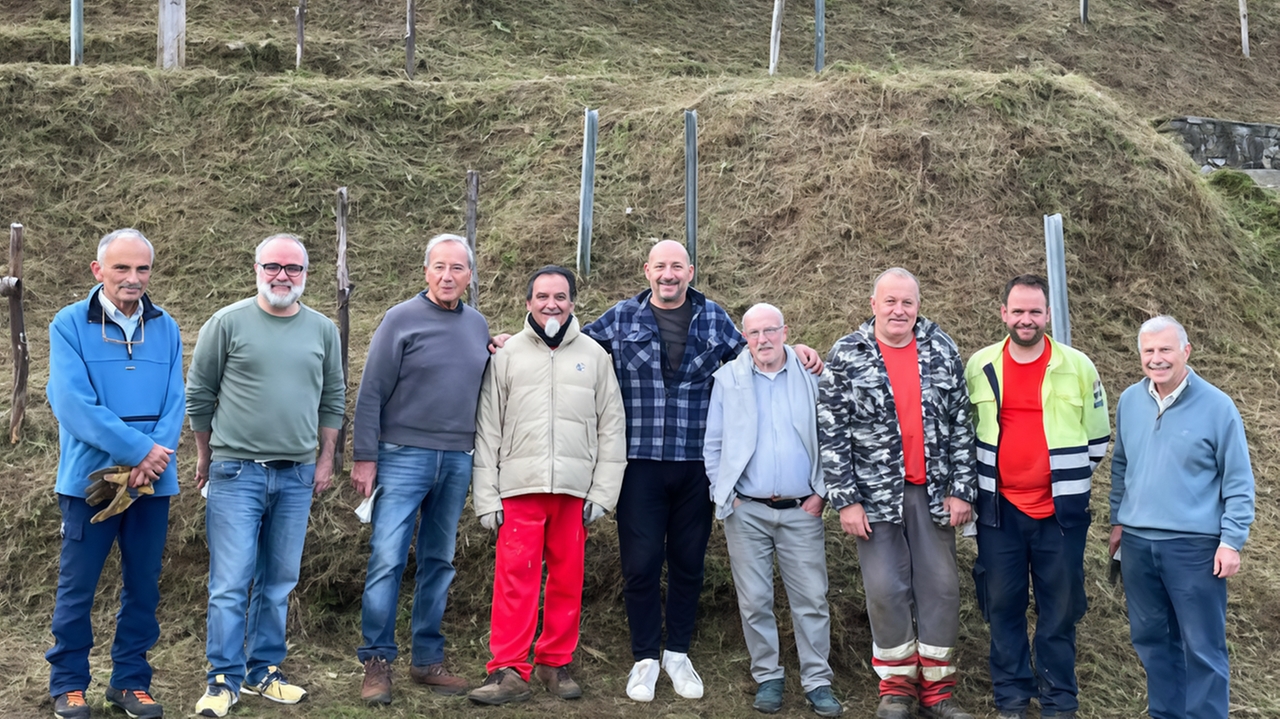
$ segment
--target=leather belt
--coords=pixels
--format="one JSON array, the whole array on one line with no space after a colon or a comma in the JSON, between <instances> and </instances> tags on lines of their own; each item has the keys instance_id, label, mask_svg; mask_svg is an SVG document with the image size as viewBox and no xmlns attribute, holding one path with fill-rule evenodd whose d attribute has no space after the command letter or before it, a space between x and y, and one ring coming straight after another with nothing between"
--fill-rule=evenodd
<instances>
[{"instance_id":1,"label":"leather belt","mask_svg":"<svg viewBox=\"0 0 1280 719\"><path fill-rule=\"evenodd\" d=\"M782 510L795 508L801 505L807 497L785 499L759 498L738 494L737 496L743 500L761 503L775 510Z\"/></svg>"},{"instance_id":2,"label":"leather belt","mask_svg":"<svg viewBox=\"0 0 1280 719\"><path fill-rule=\"evenodd\" d=\"M300 462L284 460L274 460L270 461L257 461L257 463L268 469L277 470L282 470L295 468L301 464Z\"/></svg>"}]
</instances>

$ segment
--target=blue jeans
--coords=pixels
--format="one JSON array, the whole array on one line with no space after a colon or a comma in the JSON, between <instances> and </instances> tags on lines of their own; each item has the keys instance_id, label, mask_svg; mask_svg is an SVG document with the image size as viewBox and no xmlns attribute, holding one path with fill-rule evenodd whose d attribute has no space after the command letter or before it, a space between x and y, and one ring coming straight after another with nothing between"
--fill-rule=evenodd
<instances>
[{"instance_id":1,"label":"blue jeans","mask_svg":"<svg viewBox=\"0 0 1280 719\"><path fill-rule=\"evenodd\" d=\"M89 652L94 643L90 616L96 588L107 557L114 543L120 546L122 588L114 641L111 648L112 664L111 687L127 690L150 690L152 671L146 656L161 632L155 615L160 596L158 584L167 530L170 497L141 496L125 512L93 525L89 519L107 505L89 506L83 498L57 495L62 516L62 545L52 629L56 644L45 654L50 666L50 696L87 688L90 683Z\"/></svg>"},{"instance_id":2,"label":"blue jeans","mask_svg":"<svg viewBox=\"0 0 1280 719\"><path fill-rule=\"evenodd\" d=\"M416 581L412 612L412 665L424 666L444 661L444 639L440 629L449 587L456 573L453 563L458 525L471 482L472 456L470 452L433 450L380 442L376 484L381 489L372 512L371 550L362 602L362 643L356 654L362 663L373 657L384 657L390 662L398 656L395 631L399 593L415 522L421 514L416 543Z\"/></svg>"},{"instance_id":3,"label":"blue jeans","mask_svg":"<svg viewBox=\"0 0 1280 719\"><path fill-rule=\"evenodd\" d=\"M990 625L991 638L989 660L996 708L1008 712L1025 709L1033 697L1039 700L1043 716L1077 710L1076 647L1076 625L1087 610L1083 565L1088 525L1062 527L1054 516L1034 520L1000 495L999 502L999 527L978 523L978 555L973 571L981 612ZM1027 638L1028 591L1034 589L1036 611L1034 654Z\"/></svg>"},{"instance_id":4,"label":"blue jeans","mask_svg":"<svg viewBox=\"0 0 1280 719\"><path fill-rule=\"evenodd\" d=\"M314 487L315 463L276 470L251 460L213 462L209 470L206 525L210 557L206 655L211 666L207 678L211 684L219 674L238 693L241 682L255 684L266 675L268 667L281 665L286 655L285 629L289 595L297 583Z\"/></svg>"},{"instance_id":5,"label":"blue jeans","mask_svg":"<svg viewBox=\"0 0 1280 719\"><path fill-rule=\"evenodd\" d=\"M1228 719L1229 667L1225 630L1227 581L1213 576L1213 562L1220 540L1216 537L1179 538L1155 541L1144 539L1124 531L1121 544L1123 579L1133 644L1147 674L1149 712L1151 719Z\"/></svg>"}]
</instances>

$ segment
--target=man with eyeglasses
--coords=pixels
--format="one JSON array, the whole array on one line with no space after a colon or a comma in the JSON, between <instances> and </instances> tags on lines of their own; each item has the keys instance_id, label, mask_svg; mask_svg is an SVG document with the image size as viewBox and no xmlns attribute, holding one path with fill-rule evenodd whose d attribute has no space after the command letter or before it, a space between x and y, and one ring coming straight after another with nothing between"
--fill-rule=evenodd
<instances>
[{"instance_id":1,"label":"man with eyeglasses","mask_svg":"<svg viewBox=\"0 0 1280 719\"><path fill-rule=\"evenodd\" d=\"M210 557L206 654L210 664L206 690L195 711L207 717L224 717L242 692L285 704L295 704L307 695L301 687L289 683L280 669L286 654L285 627L289 595L297 582L312 496L329 489L337 434L343 420L345 395L338 330L331 320L298 302L305 288L308 260L304 244L294 235L278 234L261 241L255 252L258 295L221 309L201 328L188 373L189 415L197 446L196 484L205 490L207 535Z\"/></svg>"},{"instance_id":2,"label":"man with eyeglasses","mask_svg":"<svg viewBox=\"0 0 1280 719\"><path fill-rule=\"evenodd\" d=\"M175 458L185 406L181 337L176 321L145 294L155 258L152 244L137 230L127 227L102 237L90 271L99 282L84 299L62 309L50 325L50 371L46 394L59 425L60 454L55 489L62 518L60 563L52 628L55 644L47 653L55 715L64 719L83 719L91 714L83 694L90 682L89 652L94 643L90 616L97 584L113 543L119 546L123 586L111 654L113 667L105 701L137 717L163 717L163 708L149 695L152 673L146 654L158 639L159 579L171 497L179 492ZM114 513L88 503L89 474L114 466L122 467L114 476L128 480L116 490L134 499L125 512Z\"/></svg>"},{"instance_id":3,"label":"man with eyeglasses","mask_svg":"<svg viewBox=\"0 0 1280 719\"><path fill-rule=\"evenodd\" d=\"M793 349L786 346L787 329L780 309L762 302L747 310L742 321L748 351L715 372L707 423L704 456L717 518L722 518L744 634L751 659L751 674L758 685L753 706L758 712L774 714L782 709L784 679L774 607L774 562L776 557L790 607L800 665L801 683L808 703L820 717L841 716L843 708L830 692L833 675L828 659L830 650L830 617L826 594L828 585L822 514L826 490L819 462L816 411L818 379L803 369Z\"/></svg>"}]
</instances>

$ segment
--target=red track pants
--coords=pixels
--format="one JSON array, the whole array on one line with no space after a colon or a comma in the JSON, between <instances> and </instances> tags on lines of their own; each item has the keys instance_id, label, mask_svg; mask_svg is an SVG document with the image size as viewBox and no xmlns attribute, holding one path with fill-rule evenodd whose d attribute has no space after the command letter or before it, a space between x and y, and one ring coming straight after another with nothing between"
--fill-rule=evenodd
<instances>
[{"instance_id":1,"label":"red track pants","mask_svg":"<svg viewBox=\"0 0 1280 719\"><path fill-rule=\"evenodd\" d=\"M535 663L555 667L569 665L579 638L586 530L583 524L583 499L562 494L532 494L502 499L504 522L498 531L490 645L493 658L486 666L489 673L508 666L516 670L528 682L532 669L529 656L538 622L538 610L544 559L547 573L543 613L543 629L533 650Z\"/></svg>"}]
</instances>

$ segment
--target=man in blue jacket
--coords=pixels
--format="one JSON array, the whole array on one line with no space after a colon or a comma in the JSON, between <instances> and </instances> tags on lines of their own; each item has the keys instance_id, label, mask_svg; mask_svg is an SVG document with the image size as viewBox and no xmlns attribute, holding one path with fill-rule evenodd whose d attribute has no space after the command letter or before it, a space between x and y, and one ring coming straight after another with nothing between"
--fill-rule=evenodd
<instances>
[{"instance_id":1,"label":"man in blue jacket","mask_svg":"<svg viewBox=\"0 0 1280 719\"><path fill-rule=\"evenodd\" d=\"M1110 500L1110 553L1121 562L1132 642L1147 673L1149 712L1152 719L1228 719L1229 667L1225 628L1228 578L1239 572L1240 554L1254 516L1254 481L1242 419L1231 397L1198 376L1187 364L1191 348L1184 328L1170 316L1157 316L1143 324L1137 336L1145 379L1125 389L1117 406Z\"/></svg>"},{"instance_id":2,"label":"man in blue jacket","mask_svg":"<svg viewBox=\"0 0 1280 719\"><path fill-rule=\"evenodd\" d=\"M112 654L113 670L105 700L134 717L162 717L164 709L149 696L152 671L145 657L160 635L156 616L162 555L166 537L170 497L179 493L174 458L185 410L181 338L176 322L145 295L154 259L153 246L138 230L125 228L102 237L91 269L99 284L82 300L62 309L50 325L50 373L46 396L59 423L60 453L56 487L62 519L60 565L52 629L56 644L45 655L51 665L50 686L56 716L66 719L89 717L90 711L83 694L90 682L89 653L94 643L90 616L97 583L112 545L119 544L123 585ZM86 499L89 474L116 465L128 468L127 486L119 489L137 497L126 511L102 519Z\"/></svg>"}]
</instances>

